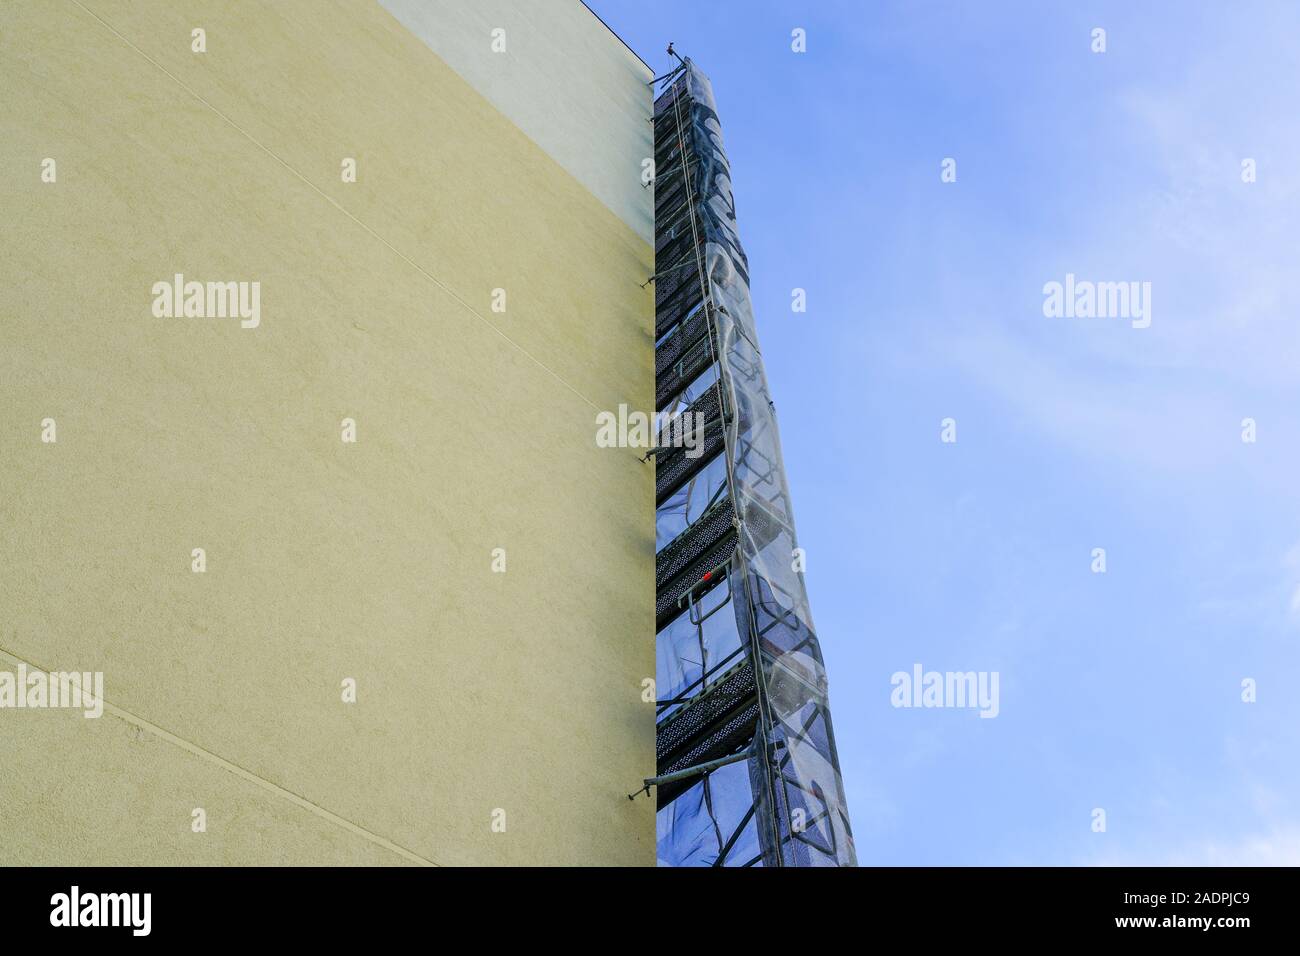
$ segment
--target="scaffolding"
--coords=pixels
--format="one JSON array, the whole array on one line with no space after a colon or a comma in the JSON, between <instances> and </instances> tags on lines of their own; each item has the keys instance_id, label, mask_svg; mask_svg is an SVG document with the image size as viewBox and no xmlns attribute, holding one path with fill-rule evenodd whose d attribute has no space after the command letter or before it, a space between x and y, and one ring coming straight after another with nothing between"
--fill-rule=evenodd
<instances>
[{"instance_id":1,"label":"scaffolding","mask_svg":"<svg viewBox=\"0 0 1300 956\"><path fill-rule=\"evenodd\" d=\"M739 241L727 159L709 80L689 59L680 59L676 70L654 81L661 88L654 107L656 259L656 410L703 423L703 441L696 449L671 444L662 430L654 456L656 471L657 776L645 782L657 800L657 844L661 866L853 866L856 861L827 700L827 681L805 591L775 419L754 328L746 258Z\"/></svg>"}]
</instances>

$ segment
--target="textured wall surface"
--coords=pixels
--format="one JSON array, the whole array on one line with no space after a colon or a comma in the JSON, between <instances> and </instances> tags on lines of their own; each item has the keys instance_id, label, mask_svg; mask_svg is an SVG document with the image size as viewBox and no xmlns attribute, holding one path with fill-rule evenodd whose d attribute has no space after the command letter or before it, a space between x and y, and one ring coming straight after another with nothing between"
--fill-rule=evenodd
<instances>
[{"instance_id":1,"label":"textured wall surface","mask_svg":"<svg viewBox=\"0 0 1300 956\"><path fill-rule=\"evenodd\" d=\"M399 19L648 242L653 242L654 216L651 191L640 186L641 161L654 155L648 82L653 73L632 51L613 37L593 12L574 0L379 0Z\"/></svg>"},{"instance_id":2,"label":"textured wall surface","mask_svg":"<svg viewBox=\"0 0 1300 956\"><path fill-rule=\"evenodd\" d=\"M652 406L652 291L638 286L653 270L653 250L573 165L557 159L376 2L309 0L235 3L56 0L0 6L0 212L0 671L30 666L103 672L108 711L96 721L67 711L0 709L0 863L654 863L653 801L624 796L654 765L653 706L641 701L641 679L653 676L653 470L632 450L595 447L596 410ZM188 279L261 282L261 326L245 330L235 318L156 318L151 287L179 272ZM583 36L574 55L598 52L586 69L622 84L627 52L611 34ZM357 182L340 181L343 158L357 159ZM207 833L191 832L191 811L207 810ZM206 549L207 572L191 571L191 549ZM342 419L356 420L357 442L341 442ZM507 573L492 572L492 549L505 548ZM206 30L206 53L191 52L193 28ZM340 700L344 678L357 681L356 703ZM44 158L56 159L57 181L41 182ZM491 311L494 288L506 289L506 312ZM40 440L45 418L56 420L57 442ZM505 810L505 833L490 827L496 809Z\"/></svg>"}]
</instances>

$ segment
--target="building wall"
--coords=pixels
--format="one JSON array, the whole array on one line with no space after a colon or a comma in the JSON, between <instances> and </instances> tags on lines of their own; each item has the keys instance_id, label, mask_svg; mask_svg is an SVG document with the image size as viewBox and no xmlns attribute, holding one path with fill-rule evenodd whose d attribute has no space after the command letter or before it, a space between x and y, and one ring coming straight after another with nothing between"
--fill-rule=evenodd
<instances>
[{"instance_id":1,"label":"building wall","mask_svg":"<svg viewBox=\"0 0 1300 956\"><path fill-rule=\"evenodd\" d=\"M0 7L0 74L6 134L0 138L0 404L0 666L104 672L107 712L96 721L65 711L0 709L0 863L572 863L653 864L654 802L624 796L654 769L654 717L640 683L653 675L653 471L634 450L595 447L596 410L653 407L651 250L641 226L652 201L637 179L646 144L556 79L549 94L600 128L608 157L622 154L644 209L620 206L509 109L486 97L379 3L338 0L243 2L63 0ZM575 13L546 43L587 59L593 85L650 113L650 95L616 38L574 0ZM152 286L178 273L189 279L261 282L261 326L245 329L236 318L156 318ZM443 28L471 47L472 26L449 18ZM343 158L357 159L357 182L340 181ZM191 571L191 549L206 549L207 572ZM205 29L207 53L191 52L192 28ZM41 182L43 158L57 160L57 182ZM191 812L206 809L207 833L192 833ZM341 442L342 419L356 420L357 442ZM56 420L57 443L40 441L45 418ZM506 573L492 572L493 548L506 549ZM357 681L357 702L340 700L346 677ZM496 288L506 290L506 312L491 311Z\"/></svg>"},{"instance_id":2,"label":"building wall","mask_svg":"<svg viewBox=\"0 0 1300 956\"><path fill-rule=\"evenodd\" d=\"M384 6L650 244L654 239L653 208L640 181L641 161L654 155L648 83L652 76L648 67L621 42L611 42L611 34L587 7L575 0L379 0Z\"/></svg>"}]
</instances>

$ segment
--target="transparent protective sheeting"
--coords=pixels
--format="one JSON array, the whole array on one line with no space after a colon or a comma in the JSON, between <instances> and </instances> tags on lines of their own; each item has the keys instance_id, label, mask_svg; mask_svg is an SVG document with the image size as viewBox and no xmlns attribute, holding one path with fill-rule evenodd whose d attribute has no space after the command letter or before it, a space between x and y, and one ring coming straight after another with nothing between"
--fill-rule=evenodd
<instances>
[{"instance_id":1,"label":"transparent protective sheeting","mask_svg":"<svg viewBox=\"0 0 1300 956\"><path fill-rule=\"evenodd\" d=\"M703 293L712 308L725 412L725 468L710 467L663 503L658 520L659 545L684 531L717 495L730 494L738 521L738 544L729 605L734 612L734 630L724 639L715 627L690 625L690 614L678 618L659 635L660 697L672 698L703 679L711 661L727 653L748 653L757 666L761 742L751 759L714 770L658 813L659 857L664 865L746 865L757 854L765 865L852 866L856 861L829 711L827 680L806 594L775 417L755 333L747 261L739 240L728 164L710 82L688 59L656 102L656 124L669 123L686 148L675 153L678 164L688 172L689 219L698 273L702 273Z\"/></svg>"},{"instance_id":2,"label":"transparent protective sheeting","mask_svg":"<svg viewBox=\"0 0 1300 956\"><path fill-rule=\"evenodd\" d=\"M748 765L742 762L725 766L710 773L657 814L657 849L659 866L738 866L763 865Z\"/></svg>"}]
</instances>

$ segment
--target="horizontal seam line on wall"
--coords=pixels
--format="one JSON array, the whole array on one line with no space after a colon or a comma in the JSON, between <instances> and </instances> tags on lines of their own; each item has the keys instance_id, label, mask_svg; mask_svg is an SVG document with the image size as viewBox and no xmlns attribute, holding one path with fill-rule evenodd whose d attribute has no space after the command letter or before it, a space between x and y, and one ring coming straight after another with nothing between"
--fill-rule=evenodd
<instances>
[{"instance_id":1,"label":"horizontal seam line on wall","mask_svg":"<svg viewBox=\"0 0 1300 956\"><path fill-rule=\"evenodd\" d=\"M410 861L430 866L440 865L321 806L282 786L274 783L193 742L179 736L102 698L104 710L125 721L149 732L171 744L219 767L337 826L365 839ZM51 672L1 646L0 656L16 664L22 664L34 671Z\"/></svg>"}]
</instances>

